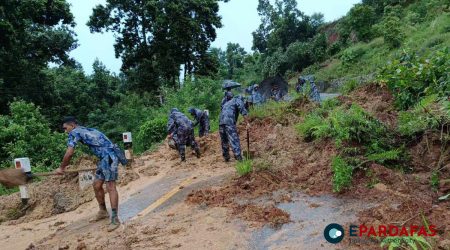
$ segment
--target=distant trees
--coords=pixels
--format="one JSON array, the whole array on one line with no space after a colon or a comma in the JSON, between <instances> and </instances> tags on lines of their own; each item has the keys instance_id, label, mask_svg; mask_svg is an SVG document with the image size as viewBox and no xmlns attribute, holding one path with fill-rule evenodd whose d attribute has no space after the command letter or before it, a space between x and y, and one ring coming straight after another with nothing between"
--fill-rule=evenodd
<instances>
[{"instance_id":1,"label":"distant trees","mask_svg":"<svg viewBox=\"0 0 450 250\"><path fill-rule=\"evenodd\" d=\"M288 70L297 71L323 59L327 46L326 37L322 36L315 37L319 28L324 22L322 14L317 13L310 16L306 15L298 9L296 0L276 0L273 5L270 0L259 0L257 9L258 13L261 17L261 23L257 30L252 33L253 37L253 45L252 49L262 54L261 63L262 67L261 71L264 76L273 76L280 73L283 74Z\"/></svg>"},{"instance_id":2,"label":"distant trees","mask_svg":"<svg viewBox=\"0 0 450 250\"><path fill-rule=\"evenodd\" d=\"M218 4L219 0L179 0L163 1L107 0L106 5L99 5L95 7L88 23L92 32L101 32L107 30L114 32L116 36L115 51L117 56L123 60L122 71L129 77L132 89L155 92L163 82L167 82L176 87L181 64L183 64L187 75L198 71L206 75L203 59L214 60L208 53L209 45L216 37L216 29L222 26L218 12L219 8Z\"/></svg>"},{"instance_id":3,"label":"distant trees","mask_svg":"<svg viewBox=\"0 0 450 250\"><path fill-rule=\"evenodd\" d=\"M51 87L46 80L42 70L47 68L49 62L63 65L74 65L74 61L69 58L68 52L77 46L72 29L75 25L73 16L70 11L69 4L64 0L55 0L51 1L43 0L25 0L19 1L5 0L0 2L0 108L0 115L8 112L7 104L15 98L20 98L31 101L38 105L45 106L51 95Z\"/></svg>"}]
</instances>

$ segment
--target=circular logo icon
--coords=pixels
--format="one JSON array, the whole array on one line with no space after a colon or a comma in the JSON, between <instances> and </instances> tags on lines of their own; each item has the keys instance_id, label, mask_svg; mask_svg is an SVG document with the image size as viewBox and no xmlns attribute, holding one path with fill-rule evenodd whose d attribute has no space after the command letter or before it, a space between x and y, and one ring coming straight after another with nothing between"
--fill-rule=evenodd
<instances>
[{"instance_id":1,"label":"circular logo icon","mask_svg":"<svg viewBox=\"0 0 450 250\"><path fill-rule=\"evenodd\" d=\"M341 242L344 237L344 229L341 225L334 223L327 225L324 231L324 236L327 241L334 244Z\"/></svg>"}]
</instances>

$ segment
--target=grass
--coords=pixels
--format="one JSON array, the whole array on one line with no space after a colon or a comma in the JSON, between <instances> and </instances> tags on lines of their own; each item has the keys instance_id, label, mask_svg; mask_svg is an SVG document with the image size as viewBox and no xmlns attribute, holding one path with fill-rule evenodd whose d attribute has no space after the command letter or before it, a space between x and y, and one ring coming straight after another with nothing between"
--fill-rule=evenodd
<instances>
[{"instance_id":1,"label":"grass","mask_svg":"<svg viewBox=\"0 0 450 250\"><path fill-rule=\"evenodd\" d=\"M261 105L251 107L249 115L250 118L260 118L271 117L276 119L277 120L282 117L285 109L289 104L288 102L281 102L269 101Z\"/></svg>"},{"instance_id":2,"label":"grass","mask_svg":"<svg viewBox=\"0 0 450 250\"><path fill-rule=\"evenodd\" d=\"M253 169L253 165L252 160L248 159L244 159L244 160L236 162L235 168L239 176L244 176L250 173Z\"/></svg>"},{"instance_id":3,"label":"grass","mask_svg":"<svg viewBox=\"0 0 450 250\"><path fill-rule=\"evenodd\" d=\"M384 42L383 37L376 37L367 43L361 42L356 43L341 51L325 62L326 66L321 68L314 64L303 71L315 75L317 80L330 81L341 79L345 82L353 78L370 74L377 71L377 69L396 57L406 48L423 53L450 46L450 14L443 12L432 19L424 22L413 25L403 22L402 28L405 33L405 38L400 48L390 49ZM349 64L345 61L351 59Z\"/></svg>"}]
</instances>

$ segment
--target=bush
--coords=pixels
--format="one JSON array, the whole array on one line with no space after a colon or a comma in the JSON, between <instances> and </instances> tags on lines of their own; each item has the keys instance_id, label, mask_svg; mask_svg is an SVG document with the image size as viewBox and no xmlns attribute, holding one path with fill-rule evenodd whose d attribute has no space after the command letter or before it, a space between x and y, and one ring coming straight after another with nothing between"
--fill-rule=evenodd
<instances>
[{"instance_id":1,"label":"bush","mask_svg":"<svg viewBox=\"0 0 450 250\"><path fill-rule=\"evenodd\" d=\"M406 136L412 136L416 134L425 132L425 131L434 129L439 130L445 126L450 126L450 101L444 99L440 100L438 99L437 95L431 95L421 100L412 110L407 111L403 111L399 112L398 129L401 135Z\"/></svg>"},{"instance_id":2,"label":"bush","mask_svg":"<svg viewBox=\"0 0 450 250\"><path fill-rule=\"evenodd\" d=\"M382 85L386 84L395 97L395 103L398 108L402 110L406 110L426 96L435 94L442 97L448 97L450 94L450 74L447 72L450 67L450 58L449 47L444 48L444 49L437 51L430 56L417 56L416 54L405 51L400 58L389 63L381 69L377 79Z\"/></svg>"},{"instance_id":3,"label":"bush","mask_svg":"<svg viewBox=\"0 0 450 250\"><path fill-rule=\"evenodd\" d=\"M358 39L362 41L366 41L370 40L373 34L371 28L373 24L375 24L376 20L375 9L370 6L362 4L357 4L352 8L351 8L347 16L347 22L349 26L350 30L355 31Z\"/></svg>"},{"instance_id":4,"label":"bush","mask_svg":"<svg viewBox=\"0 0 450 250\"><path fill-rule=\"evenodd\" d=\"M166 137L167 133L167 127L168 117L160 116L146 122L141 126L140 125L139 131L136 138L137 146L136 150L139 152L142 152L151 148L152 145L161 141Z\"/></svg>"},{"instance_id":5,"label":"bush","mask_svg":"<svg viewBox=\"0 0 450 250\"><path fill-rule=\"evenodd\" d=\"M34 104L23 101L14 101L9 105L10 109L10 115L6 116L0 116L0 127L3 127L0 131L0 168L6 168L11 167L14 158L27 157L30 159L34 172L50 171L58 167L66 148L65 135L61 133L51 132L48 121L43 116Z\"/></svg>"},{"instance_id":6,"label":"bush","mask_svg":"<svg viewBox=\"0 0 450 250\"><path fill-rule=\"evenodd\" d=\"M400 18L396 16L392 15L388 15L388 16L384 18L382 22L380 24L381 31L381 35L383 36L385 43L386 43L392 48L396 48L400 46L405 36L405 35L402 29Z\"/></svg>"},{"instance_id":7,"label":"bush","mask_svg":"<svg viewBox=\"0 0 450 250\"><path fill-rule=\"evenodd\" d=\"M355 46L357 47L352 47L345 50L343 52L340 58L344 67L349 67L356 63L362 55L366 52L364 48L360 46Z\"/></svg>"}]
</instances>

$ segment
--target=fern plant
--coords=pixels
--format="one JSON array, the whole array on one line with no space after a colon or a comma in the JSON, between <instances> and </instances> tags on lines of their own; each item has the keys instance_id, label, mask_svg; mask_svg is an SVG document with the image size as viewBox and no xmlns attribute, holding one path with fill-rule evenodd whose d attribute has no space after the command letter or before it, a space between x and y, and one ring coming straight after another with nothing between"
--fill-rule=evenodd
<instances>
[{"instance_id":1,"label":"fern plant","mask_svg":"<svg viewBox=\"0 0 450 250\"><path fill-rule=\"evenodd\" d=\"M422 250L432 249L432 246L427 242L425 238L416 234L412 235L414 236L396 237L387 237L383 239L379 247L383 247L387 245L389 250L402 249L412 249L417 250L419 245L420 246Z\"/></svg>"}]
</instances>

